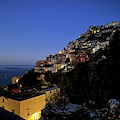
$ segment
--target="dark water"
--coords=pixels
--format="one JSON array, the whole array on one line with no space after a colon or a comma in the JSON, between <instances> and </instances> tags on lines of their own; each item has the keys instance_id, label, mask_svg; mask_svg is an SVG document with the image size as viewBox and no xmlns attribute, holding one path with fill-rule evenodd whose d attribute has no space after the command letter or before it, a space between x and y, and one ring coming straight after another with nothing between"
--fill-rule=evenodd
<instances>
[{"instance_id":1,"label":"dark water","mask_svg":"<svg viewBox=\"0 0 120 120\"><path fill-rule=\"evenodd\" d=\"M30 66L26 65L13 65L15 66L7 65L9 66L5 65L0 65L0 86L3 85L7 85L11 83L13 77L16 76L23 76L25 73L26 72L34 68L34 65L28 65Z\"/></svg>"}]
</instances>

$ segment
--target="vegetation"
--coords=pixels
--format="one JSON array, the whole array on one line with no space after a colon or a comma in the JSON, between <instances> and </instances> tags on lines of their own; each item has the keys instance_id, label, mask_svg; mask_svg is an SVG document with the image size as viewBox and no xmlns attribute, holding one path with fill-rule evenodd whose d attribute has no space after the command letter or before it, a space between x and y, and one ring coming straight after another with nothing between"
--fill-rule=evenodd
<instances>
[{"instance_id":1,"label":"vegetation","mask_svg":"<svg viewBox=\"0 0 120 120\"><path fill-rule=\"evenodd\" d=\"M94 108L99 108L103 107L108 100L108 99L113 98L120 99L120 95L118 90L119 88L120 82L119 78L120 78L119 70L120 72L120 43L119 32L117 31L114 36L109 48L107 46L105 50L100 50L92 62L96 61L102 57L102 55L104 55L108 58L103 60L97 64L94 65L91 69L87 63L77 64L74 70L70 72L66 73L62 73L60 70L58 73L52 74L50 71L45 74L47 80L58 85L61 89L61 93L66 94L69 96L70 100L70 102L81 104L85 103L87 106L91 106L89 104L89 100L95 101Z\"/></svg>"},{"instance_id":2,"label":"vegetation","mask_svg":"<svg viewBox=\"0 0 120 120\"><path fill-rule=\"evenodd\" d=\"M26 87L26 89L30 88L34 86L37 86L38 82L37 77L41 75L38 73L34 73L34 72L33 68L30 72L29 70L27 74L26 74L20 79L19 84L22 84L25 90Z\"/></svg>"},{"instance_id":3,"label":"vegetation","mask_svg":"<svg viewBox=\"0 0 120 120\"><path fill-rule=\"evenodd\" d=\"M105 50L100 50L94 57L91 62L92 62L96 64L91 68L88 63L85 63L77 64L73 70L69 72L64 73L61 71L60 71L56 73L52 73L49 71L45 73L45 80L53 84L55 84L59 86L63 95L68 95L70 99L70 102L74 103L83 104L83 102L86 106L90 107L92 106L89 104L89 100L90 100L95 103L94 104L92 107L95 108L100 108L104 107L106 102L111 98L115 98L119 100L120 99L120 95L118 90L119 88L120 82L119 78L120 78L119 70L120 72L120 36L118 31L115 32L112 42L108 48L107 46ZM38 82L36 78L41 74L37 73L34 73L33 70L31 71L29 71L27 75L26 73L20 81L25 87L28 87L35 86ZM98 59L99 59L103 56L101 55L105 55L107 59L102 60L101 62L95 63ZM65 61L68 62L69 60Z\"/></svg>"}]
</instances>

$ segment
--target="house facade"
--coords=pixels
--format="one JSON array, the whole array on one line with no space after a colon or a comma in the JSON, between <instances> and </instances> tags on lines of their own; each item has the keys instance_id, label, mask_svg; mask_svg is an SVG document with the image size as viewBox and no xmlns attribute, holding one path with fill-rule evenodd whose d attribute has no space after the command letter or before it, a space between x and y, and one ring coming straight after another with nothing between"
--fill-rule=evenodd
<instances>
[{"instance_id":1,"label":"house facade","mask_svg":"<svg viewBox=\"0 0 120 120\"><path fill-rule=\"evenodd\" d=\"M75 63L86 63L84 62L89 61L89 56L88 58L87 51L85 50L81 50L81 51L77 53Z\"/></svg>"},{"instance_id":2,"label":"house facade","mask_svg":"<svg viewBox=\"0 0 120 120\"><path fill-rule=\"evenodd\" d=\"M39 119L41 115L41 111L45 106L45 94L41 95L27 99L23 100L8 98L7 98L3 96L0 97L0 107L4 108L4 109L13 113L27 120L38 120L38 117Z\"/></svg>"},{"instance_id":3,"label":"house facade","mask_svg":"<svg viewBox=\"0 0 120 120\"><path fill-rule=\"evenodd\" d=\"M51 71L53 74L55 72L55 68L52 66L50 61L44 61L40 60L42 61L37 61L34 68L34 72L41 73L48 72L46 71Z\"/></svg>"}]
</instances>

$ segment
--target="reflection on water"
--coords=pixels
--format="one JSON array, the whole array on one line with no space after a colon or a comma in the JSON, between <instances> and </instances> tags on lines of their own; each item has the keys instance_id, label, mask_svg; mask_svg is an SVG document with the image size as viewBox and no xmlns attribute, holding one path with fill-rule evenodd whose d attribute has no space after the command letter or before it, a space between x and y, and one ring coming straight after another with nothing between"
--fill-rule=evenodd
<instances>
[{"instance_id":1,"label":"reflection on water","mask_svg":"<svg viewBox=\"0 0 120 120\"><path fill-rule=\"evenodd\" d=\"M7 85L11 83L13 77L16 76L21 76L25 74L25 72L26 72L34 68L34 65L28 65L30 66L26 65L22 65L16 66L17 65L13 66L8 65L10 66L8 66L0 65L0 86L3 85Z\"/></svg>"}]
</instances>

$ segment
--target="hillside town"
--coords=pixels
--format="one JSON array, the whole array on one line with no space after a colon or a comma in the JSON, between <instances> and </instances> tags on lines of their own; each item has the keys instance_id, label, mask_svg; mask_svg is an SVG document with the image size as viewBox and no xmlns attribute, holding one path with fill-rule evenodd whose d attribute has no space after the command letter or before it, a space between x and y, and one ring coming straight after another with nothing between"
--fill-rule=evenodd
<instances>
[{"instance_id":1,"label":"hillside town","mask_svg":"<svg viewBox=\"0 0 120 120\"><path fill-rule=\"evenodd\" d=\"M46 56L46 60L38 60L34 66L33 70L27 72L22 76L17 76L13 78L11 84L7 86L2 86L0 89L0 103L1 111L6 111L13 114L13 119L40 120L66 120L83 119L85 118L91 120L105 120L103 119L112 120L112 119L119 120L120 118L120 112L117 108L120 106L120 102L116 99L109 99L108 104L109 104L108 108L103 108L99 109L97 105L96 98L94 93L96 89L92 90L97 86L94 82L98 81L98 76L96 77L94 72L98 71L93 66L98 65L103 61L109 59L111 60L110 55L108 59L107 54L100 54L101 51L110 50L110 46L113 40L116 31L120 31L120 21L116 21L103 25L93 26L89 26L88 30L84 33L79 36L75 41L69 42L67 46L58 52L58 54ZM87 78L86 74L88 69L83 65L87 65L89 67L92 77L90 76ZM98 97L102 97L101 92L105 93L100 88ZM71 82L66 76L70 77L73 81ZM89 96L85 94L90 90ZM91 86L87 88L87 86L89 83ZM81 77L84 73L86 76ZM81 78L84 80L80 83ZM91 108L95 105L96 108ZM62 75L63 79L60 78ZM103 85L105 82L103 80ZM89 78L89 81L86 80ZM77 65L81 65L80 67ZM107 96L105 100L107 100ZM104 103L103 101L100 103ZM89 103L89 107L87 106ZM120 38L120 33L119 36ZM110 95L106 93L108 95Z\"/></svg>"},{"instance_id":2,"label":"hillside town","mask_svg":"<svg viewBox=\"0 0 120 120\"><path fill-rule=\"evenodd\" d=\"M50 56L46 57L46 60L40 60L36 62L34 70L36 72L42 72L51 71L52 73L56 72L61 69L63 69L63 72L67 72L73 69L74 69L74 65L78 63L83 63L90 62L96 53L100 50L105 50L106 48L109 49L109 45L111 42L113 38L115 31L118 30L120 31L120 21L116 21L103 25L93 26L89 26L88 30L83 34L80 35L75 41L69 42L67 46L58 52L58 54L52 55L48 55ZM106 59L106 56L105 56L100 57Z\"/></svg>"}]
</instances>

